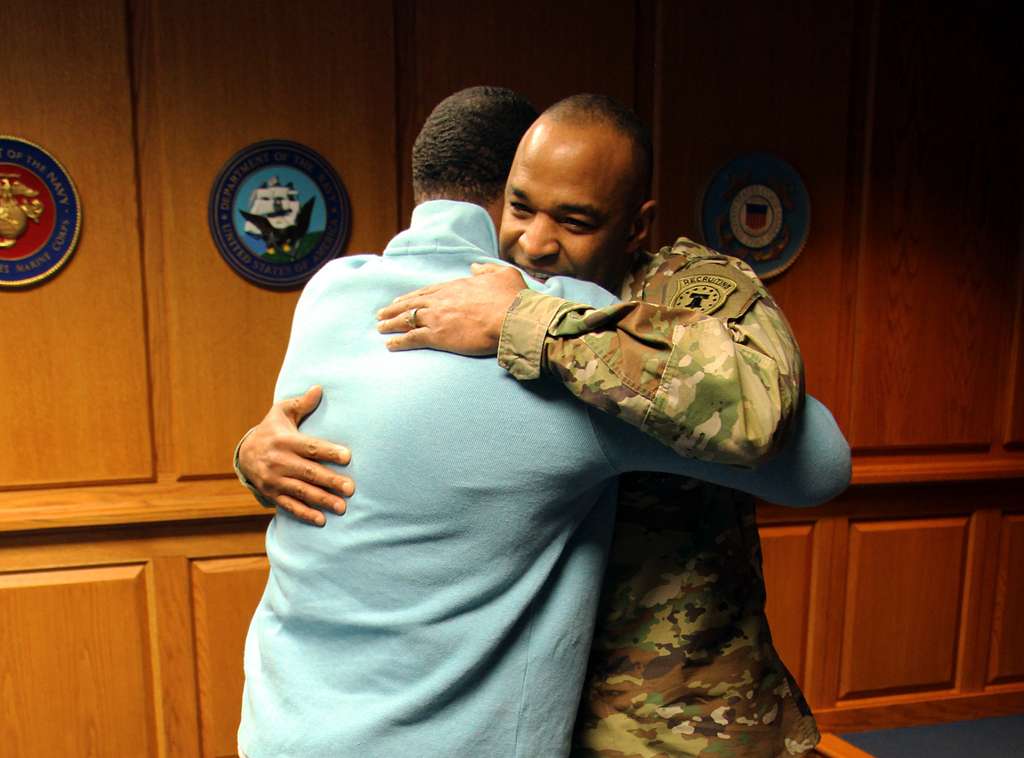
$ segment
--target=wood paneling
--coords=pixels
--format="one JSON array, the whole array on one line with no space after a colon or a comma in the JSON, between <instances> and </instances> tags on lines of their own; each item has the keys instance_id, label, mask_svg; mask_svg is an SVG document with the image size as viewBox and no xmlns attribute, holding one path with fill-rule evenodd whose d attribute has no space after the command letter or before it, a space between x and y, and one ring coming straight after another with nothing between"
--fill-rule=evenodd
<instances>
[{"instance_id":1,"label":"wood paneling","mask_svg":"<svg viewBox=\"0 0 1024 758\"><path fill-rule=\"evenodd\" d=\"M248 518L178 524L146 524L101 528L0 535L0 572L26 571L75 566L139 563L156 563L157 559L170 558L246 555L258 554L264 549L267 524L264 518Z\"/></svg>"},{"instance_id":2,"label":"wood paneling","mask_svg":"<svg viewBox=\"0 0 1024 758\"><path fill-rule=\"evenodd\" d=\"M151 559L155 652L158 675L158 688L164 750L160 758L194 758L199 752L199 713L196 677L196 656L190 600L189 562L182 556L164 556Z\"/></svg>"},{"instance_id":3,"label":"wood paneling","mask_svg":"<svg viewBox=\"0 0 1024 758\"><path fill-rule=\"evenodd\" d=\"M1018 453L985 452L926 452L899 454L892 454L854 455L852 484L888 484L917 482L925 485L936 482L1020 479L1024 474L1024 457Z\"/></svg>"},{"instance_id":4,"label":"wood paneling","mask_svg":"<svg viewBox=\"0 0 1024 758\"><path fill-rule=\"evenodd\" d=\"M114 0L65 4L59 13L27 3L3 8L4 27L18 32L5 35L0 91L6 94L0 131L40 144L63 164L78 189L83 218L77 251L55 278L28 290L0 290L0 306L5 330L0 342L0 393L5 399L0 411L0 489L25 484L145 479L152 473L146 358L130 92L127 69L124 3Z\"/></svg>"},{"instance_id":5,"label":"wood paneling","mask_svg":"<svg viewBox=\"0 0 1024 758\"><path fill-rule=\"evenodd\" d=\"M0 669L3 673L0 689L4 716L0 721L0 741L7 756L147 756L156 754L152 688L149 664L146 584L142 565L132 565L4 574L0 578Z\"/></svg>"},{"instance_id":6,"label":"wood paneling","mask_svg":"<svg viewBox=\"0 0 1024 758\"><path fill-rule=\"evenodd\" d=\"M174 423L159 436L174 464L160 468L188 476L230 472L230 451L242 432L266 412L287 339L296 293L271 292L244 281L220 258L211 240L206 218L209 195L216 173L236 151L256 141L279 137L303 143L322 154L337 170L351 195L353 222L348 251L380 250L396 230L393 13L390 2L307 2L287 12L270 0L237 0L209 5L167 2L137 5L136 39L139 99L139 135L148 279L165 311L154 313L154 346L169 383L158 394L158 413L168 413Z\"/></svg>"},{"instance_id":7,"label":"wood paneling","mask_svg":"<svg viewBox=\"0 0 1024 758\"><path fill-rule=\"evenodd\" d=\"M801 683L808 702L814 710L835 703L839 673L839 652L842 646L842 615L840 611L844 604L846 589L845 585L849 535L848 520L841 517L824 517L814 524L812 542L811 607L807 636L808 642L807 667Z\"/></svg>"},{"instance_id":8,"label":"wood paneling","mask_svg":"<svg viewBox=\"0 0 1024 758\"><path fill-rule=\"evenodd\" d=\"M761 537L764 575L768 593L766 611L776 649L792 674L802 685L807 642L806 638L810 603L811 538L812 526L808 524L761 528Z\"/></svg>"},{"instance_id":9,"label":"wood paneling","mask_svg":"<svg viewBox=\"0 0 1024 758\"><path fill-rule=\"evenodd\" d=\"M902 518L952 517L987 509L1005 510L1008 503L1018 502L1024 489L1024 479L1006 479L981 482L964 481L853 486L827 505L799 510L800 519L815 520L817 527L831 519L844 518L861 521ZM792 508L761 504L758 508L758 523L763 524L782 524L792 522L794 512ZM816 534L815 545L820 540Z\"/></svg>"},{"instance_id":10,"label":"wood paneling","mask_svg":"<svg viewBox=\"0 0 1024 758\"><path fill-rule=\"evenodd\" d=\"M812 200L811 232L800 258L789 271L771 282L769 287L792 324L808 366L808 389L832 409L839 405L841 378L838 374L844 326L843 242L845 225L847 125L850 97L853 2L832 3L824 14L820 5L809 0L787 3L784 15L776 5L755 5L734 0L714 3L660 2L658 24L658 83L655 96L658 132L655 197L659 202L656 236L665 243L683 234L700 240L699 207L705 188L720 166L743 152L758 151L774 152L800 172ZM800 35L786 32L800 28Z\"/></svg>"},{"instance_id":11,"label":"wood paneling","mask_svg":"<svg viewBox=\"0 0 1024 758\"><path fill-rule=\"evenodd\" d=\"M1021 344L1024 338L1018 337L1016 356L1016 365L1014 373L1015 380L1012 386L1012 390L1010 406L1004 439L1007 444L1016 447L1024 446L1024 348ZM1019 330L1019 333L1024 333L1024 330Z\"/></svg>"},{"instance_id":12,"label":"wood paneling","mask_svg":"<svg viewBox=\"0 0 1024 758\"><path fill-rule=\"evenodd\" d=\"M6 717L0 720L3 756L95 755L194 758L200 754L198 674L206 685L220 687L223 679L237 689L241 664L241 638L256 598L250 584L225 597L218 577L199 583L194 606L204 610L197 616L193 612L193 578L189 557L217 570L219 556L229 567L233 556L251 556L263 550L264 518L223 522L142 526L0 536L0 696ZM61 729L53 729L54 702L63 710ZM198 672L196 651L201 640L205 646ZM206 695L208 703L221 701L220 692ZM230 718L237 722L237 695ZM245 557L240 567L259 560ZM21 708L33 711L22 719ZM205 730L215 721L204 720Z\"/></svg>"},{"instance_id":13,"label":"wood paneling","mask_svg":"<svg viewBox=\"0 0 1024 758\"><path fill-rule=\"evenodd\" d=\"M5 8L5 55L21 63L0 70L0 88L11 94L0 130L40 142L66 164L81 193L86 216L79 251L55 280L25 292L0 292L8 337L0 341L1 389L9 400L0 414L0 490L0 535L0 754L231 756L241 688L241 644L267 570L261 551L267 514L234 482L188 479L228 471L231 445L267 408L296 296L247 285L218 258L205 225L211 180L231 153L256 140L284 137L308 144L331 160L351 191L354 219L349 251L379 250L410 212L409 155L413 138L436 101L464 86L490 82L521 90L541 107L578 90L608 92L650 116L657 143L658 237L700 236L695 213L705 182L722 162L749 149L776 152L804 175L813 203L811 237L796 265L768 284L794 324L808 368L808 388L831 407L860 450L858 482L915 481L896 487L859 487L823 509L762 509L765 566L774 639L825 727L883 726L1019 711L1024 707L1024 563L1024 517L1018 513L1024 464L1024 399L1020 175L1020 87L1007 68L1015 32L993 3L936 14L924 4L787 1L781 8L652 0L616 4L528 2L512 11L496 2L305 0L286 13L268 0L211 4L101 0L91 4L63 2L47 13L16 4ZM54 702L67 714L54 730Z\"/></svg>"},{"instance_id":14,"label":"wood paneling","mask_svg":"<svg viewBox=\"0 0 1024 758\"><path fill-rule=\"evenodd\" d=\"M1021 227L1018 260L1017 300L1014 321L1014 330L1012 360L1012 379L1009 385L1006 422L1003 439L1006 444L1016 447L1024 446L1024 197L1021 201L1020 222Z\"/></svg>"},{"instance_id":15,"label":"wood paneling","mask_svg":"<svg viewBox=\"0 0 1024 758\"><path fill-rule=\"evenodd\" d=\"M0 493L0 532L11 532L89 527L117 524L135 524L253 516L270 517L274 512L258 505L255 499L233 479L194 482L165 481L149 484L19 491Z\"/></svg>"},{"instance_id":16,"label":"wood paneling","mask_svg":"<svg viewBox=\"0 0 1024 758\"><path fill-rule=\"evenodd\" d=\"M924 688L940 689L952 686L957 642L965 557L966 518L853 523L850 528L849 567L838 694L840 698Z\"/></svg>"},{"instance_id":17,"label":"wood paneling","mask_svg":"<svg viewBox=\"0 0 1024 758\"><path fill-rule=\"evenodd\" d=\"M1019 234L1019 84L1005 56L998 54L1015 44L1000 14L960 5L939 15L925 2L880 3L877 72L862 242L858 272L852 394L851 441L856 448L927 448L941 446L987 446L992 438L995 406L1007 369L1006 360Z\"/></svg>"},{"instance_id":18,"label":"wood paneling","mask_svg":"<svg viewBox=\"0 0 1024 758\"><path fill-rule=\"evenodd\" d=\"M970 519L961 623L961 633L957 658L956 688L963 692L980 691L984 688L990 649L990 639L995 599L997 560L1002 513L997 508L981 508L973 513Z\"/></svg>"},{"instance_id":19,"label":"wood paneling","mask_svg":"<svg viewBox=\"0 0 1024 758\"><path fill-rule=\"evenodd\" d=\"M1024 590L1024 515L1006 516L1003 525L997 579L996 606L992 628L988 678L993 683L1024 679Z\"/></svg>"},{"instance_id":20,"label":"wood paneling","mask_svg":"<svg viewBox=\"0 0 1024 758\"><path fill-rule=\"evenodd\" d=\"M825 758L875 758L870 754L861 750L853 745L834 734L828 733L822 733L820 742L816 747L814 753Z\"/></svg>"},{"instance_id":21,"label":"wood paneling","mask_svg":"<svg viewBox=\"0 0 1024 758\"><path fill-rule=\"evenodd\" d=\"M497 3L467 3L456 0L398 2L400 86L399 109L400 141L399 154L402 209L399 224L406 225L412 208L410 155L413 141L430 111L443 98L464 87L484 84L511 87L528 97L540 110L565 96L580 92L605 93L633 105L635 10L632 3L594 5L583 0L553 3L542 0L526 0L511 8Z\"/></svg>"},{"instance_id":22,"label":"wood paneling","mask_svg":"<svg viewBox=\"0 0 1024 758\"><path fill-rule=\"evenodd\" d=\"M195 640L203 740L203 757L210 758L234 755L244 679L243 658L244 643L250 620L266 584L268 564L264 556L196 560L192 565L192 590L195 624Z\"/></svg>"},{"instance_id":23,"label":"wood paneling","mask_svg":"<svg viewBox=\"0 0 1024 758\"><path fill-rule=\"evenodd\" d=\"M999 716L1018 715L1024 711L1024 690L962 694L950 692L898 696L852 701L833 708L815 709L815 716L820 729L842 732L894 728Z\"/></svg>"}]
</instances>

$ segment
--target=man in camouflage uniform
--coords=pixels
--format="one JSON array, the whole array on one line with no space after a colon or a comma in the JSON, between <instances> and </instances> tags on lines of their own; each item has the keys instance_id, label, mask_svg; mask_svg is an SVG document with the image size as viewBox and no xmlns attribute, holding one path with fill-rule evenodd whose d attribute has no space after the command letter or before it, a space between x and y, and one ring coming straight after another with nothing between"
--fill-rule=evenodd
<instances>
[{"instance_id":1,"label":"man in camouflage uniform","mask_svg":"<svg viewBox=\"0 0 1024 758\"><path fill-rule=\"evenodd\" d=\"M819 740L814 720L796 685L773 646L765 614L765 591L753 498L743 493L667 475L633 474L622 477L616 527L577 730L576 755L615 758L682 756L774 757L806 754ZM526 379L540 370L556 372L579 398L643 429L683 454L747 465L755 463L772 444L772 434L800 401L800 355L782 314L748 266L683 238L655 255L641 254L620 296L628 303L586 312L525 291L507 315L498 357L517 378ZM693 282L711 274L739 285L717 312L679 314L653 305L680 306ZM529 324L549 323L540 350L530 344L537 332ZM717 413L723 419L718 436L702 432Z\"/></svg>"},{"instance_id":2,"label":"man in camouflage uniform","mask_svg":"<svg viewBox=\"0 0 1024 758\"><path fill-rule=\"evenodd\" d=\"M782 314L748 266L683 238L653 255L640 252L654 204L641 202L631 221L600 242L602 256L619 260L597 268L574 265L573 246L608 220L586 215L594 203L573 201L584 180L560 188L559 202L534 201L536 174L523 175L518 154L510 178L501 232L502 256L537 275L570 274L621 287L623 303L596 310L523 290L505 269L410 294L382 313L382 331L406 332L393 340L393 348L431 347L470 354L485 354L474 331L493 334L500 364L524 382L544 371L554 373L584 402L621 417L686 456L750 466L775 450L802 396L802 369L798 349ZM616 530L577 728L575 755L608 758L658 758L662 756L754 757L807 755L819 739L810 711L773 647L764 614L765 594L753 501L746 495L675 477L638 475L622 478ZM584 124L620 129L624 116L603 104L583 101ZM557 125L566 115L548 110L527 134ZM327 481L316 469L308 467L291 475L314 485ZM330 500L309 488L290 491L310 503ZM265 496L295 501L261 476ZM293 420L316 399L308 395L291 410ZM327 443L317 443L305 456L327 458ZM650 173L640 172L629 180L643 191ZM414 330L403 315L414 307L420 314ZM640 145L638 163L651 159ZM636 198L614 197L624 207Z\"/></svg>"}]
</instances>

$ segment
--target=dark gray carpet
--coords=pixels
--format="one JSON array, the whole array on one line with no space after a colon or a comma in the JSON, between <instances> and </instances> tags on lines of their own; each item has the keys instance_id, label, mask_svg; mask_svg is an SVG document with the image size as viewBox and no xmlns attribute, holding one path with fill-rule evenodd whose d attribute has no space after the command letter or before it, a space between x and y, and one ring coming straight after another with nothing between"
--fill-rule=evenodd
<instances>
[{"instance_id":1,"label":"dark gray carpet","mask_svg":"<svg viewBox=\"0 0 1024 758\"><path fill-rule=\"evenodd\" d=\"M840 735L843 739L878 758L1024 758L1024 715L1019 715L916 727L844 734Z\"/></svg>"}]
</instances>

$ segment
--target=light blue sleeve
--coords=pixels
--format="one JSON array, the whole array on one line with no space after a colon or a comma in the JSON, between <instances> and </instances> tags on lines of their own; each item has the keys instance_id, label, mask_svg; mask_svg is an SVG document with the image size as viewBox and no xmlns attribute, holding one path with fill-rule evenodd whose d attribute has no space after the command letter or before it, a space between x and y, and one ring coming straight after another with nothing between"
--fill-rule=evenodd
<instances>
[{"instance_id":1,"label":"light blue sleeve","mask_svg":"<svg viewBox=\"0 0 1024 758\"><path fill-rule=\"evenodd\" d=\"M851 470L850 448L846 440L828 409L814 398L807 395L806 401L794 420L788 441L778 454L755 469L749 469L679 457L669 448L613 417L596 411L591 413L591 419L609 462L620 471L657 471L685 476L743 491L774 504L788 506L811 506L821 504L838 496L849 485Z\"/></svg>"},{"instance_id":2,"label":"light blue sleeve","mask_svg":"<svg viewBox=\"0 0 1024 758\"><path fill-rule=\"evenodd\" d=\"M496 264L517 269L522 275L527 288L548 295L593 308L603 308L621 301L618 297L598 284L583 280L565 276L553 276L543 282L533 278L529 273L507 261L485 257L480 257L474 262L479 263Z\"/></svg>"}]
</instances>

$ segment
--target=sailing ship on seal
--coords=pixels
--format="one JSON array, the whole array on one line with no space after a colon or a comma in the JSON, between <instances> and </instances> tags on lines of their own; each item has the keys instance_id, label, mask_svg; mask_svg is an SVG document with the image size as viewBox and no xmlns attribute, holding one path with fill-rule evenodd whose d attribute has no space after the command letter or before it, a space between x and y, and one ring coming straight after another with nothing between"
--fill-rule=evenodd
<instances>
[{"instance_id":1,"label":"sailing ship on seal","mask_svg":"<svg viewBox=\"0 0 1024 758\"><path fill-rule=\"evenodd\" d=\"M250 193L248 214L264 217L275 229L284 229L294 224L301 206L298 193L292 183L282 184L277 176L272 176ZM244 228L246 233L256 238L262 238L262 233L255 223L247 219Z\"/></svg>"}]
</instances>

